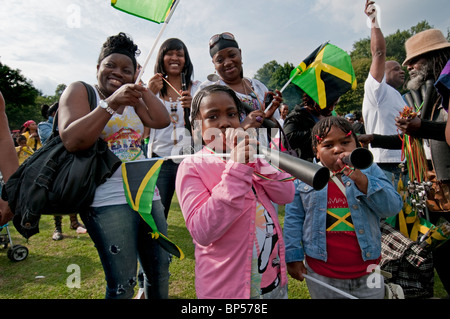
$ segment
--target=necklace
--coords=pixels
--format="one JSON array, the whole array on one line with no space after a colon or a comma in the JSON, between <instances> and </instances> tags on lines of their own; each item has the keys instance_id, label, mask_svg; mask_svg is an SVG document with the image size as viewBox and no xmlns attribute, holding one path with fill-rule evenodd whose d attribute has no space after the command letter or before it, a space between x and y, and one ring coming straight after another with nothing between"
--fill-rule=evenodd
<instances>
[{"instance_id":1,"label":"necklace","mask_svg":"<svg viewBox=\"0 0 450 319\"><path fill-rule=\"evenodd\" d=\"M178 97L175 103L173 103L171 96L169 99L170 103L170 107L171 111L170 115L172 123L173 123L173 142L175 146L177 144L176 125L178 123L179 117L177 113L177 106L179 98Z\"/></svg>"},{"instance_id":2,"label":"necklace","mask_svg":"<svg viewBox=\"0 0 450 319\"><path fill-rule=\"evenodd\" d=\"M95 85L96 88L101 98L101 99L105 100L106 98L106 96L103 92L99 87L98 85Z\"/></svg>"},{"instance_id":3,"label":"necklace","mask_svg":"<svg viewBox=\"0 0 450 319\"><path fill-rule=\"evenodd\" d=\"M244 92L244 94L249 96L253 99L256 99L258 102L261 109L263 109L264 106L263 105L259 99L255 91L254 91L252 86L249 86L251 92L249 93L251 94L247 94L247 92L245 80L246 79L242 78L242 85Z\"/></svg>"}]
</instances>

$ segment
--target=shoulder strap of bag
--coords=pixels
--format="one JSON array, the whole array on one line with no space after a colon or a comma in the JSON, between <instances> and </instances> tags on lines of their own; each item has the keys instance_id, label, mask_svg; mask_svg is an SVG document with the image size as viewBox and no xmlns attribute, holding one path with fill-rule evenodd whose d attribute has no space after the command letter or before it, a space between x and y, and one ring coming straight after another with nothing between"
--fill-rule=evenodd
<instances>
[{"instance_id":1,"label":"shoulder strap of bag","mask_svg":"<svg viewBox=\"0 0 450 319\"><path fill-rule=\"evenodd\" d=\"M82 81L80 81L85 87L87 91L89 104L90 106L90 111L92 111L96 108L97 104L97 98L93 87L90 85ZM51 137L59 135L58 130L58 109L57 111L54 118L52 130L52 135Z\"/></svg>"}]
</instances>

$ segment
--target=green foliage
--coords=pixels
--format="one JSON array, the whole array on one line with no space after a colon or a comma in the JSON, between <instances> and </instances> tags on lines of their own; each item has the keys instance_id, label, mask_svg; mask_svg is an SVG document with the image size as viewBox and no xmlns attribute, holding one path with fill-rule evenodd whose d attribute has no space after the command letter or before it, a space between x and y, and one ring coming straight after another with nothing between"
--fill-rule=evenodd
<instances>
[{"instance_id":1,"label":"green foliage","mask_svg":"<svg viewBox=\"0 0 450 319\"><path fill-rule=\"evenodd\" d=\"M351 90L341 96L340 100L335 110L340 115L349 113L355 110L361 110L362 104L362 99L364 95L364 83L366 79L369 72L371 62L371 58L361 58L359 59L352 60L352 65L354 69L357 82L357 86L355 90Z\"/></svg>"},{"instance_id":2,"label":"green foliage","mask_svg":"<svg viewBox=\"0 0 450 319\"><path fill-rule=\"evenodd\" d=\"M8 117L11 129L19 129L24 122L31 119L37 120L40 116L39 110L36 108L35 101L36 97L41 93L33 86L32 82L28 80L22 75L20 70L16 69L17 70L12 69L6 65L0 63L0 91L1 91L6 103L6 113Z\"/></svg>"},{"instance_id":3,"label":"green foliage","mask_svg":"<svg viewBox=\"0 0 450 319\"><path fill-rule=\"evenodd\" d=\"M357 111L361 111L364 94L364 83L369 72L371 61L370 36L359 40L354 43L352 51L349 53L357 80L357 88L344 94L336 108L337 114L344 114ZM397 61L401 64L404 60L406 55L404 44L408 38L415 34L434 27L424 20L407 30L399 31L398 29L395 33L385 36L387 60L393 60ZM271 61L268 63L264 64L262 68L257 71L255 77L264 83L270 89L280 89L289 79L290 72L295 68L291 63L286 63L282 66L275 61ZM302 91L296 86L291 83L283 93L283 99L291 108L300 102ZM450 41L450 28L447 32L447 37ZM401 89L400 93L405 93Z\"/></svg>"},{"instance_id":4,"label":"green foliage","mask_svg":"<svg viewBox=\"0 0 450 319\"><path fill-rule=\"evenodd\" d=\"M19 129L26 120L33 120L38 123L44 120L41 114L41 107L44 103L50 105L57 101L66 87L66 84L59 84L55 91L55 95L51 96L45 96L33 86L33 83L24 76L19 69L12 69L8 66L3 64L0 61L0 91L1 91L6 103L6 113L8 117L10 130Z\"/></svg>"},{"instance_id":5,"label":"green foliage","mask_svg":"<svg viewBox=\"0 0 450 319\"><path fill-rule=\"evenodd\" d=\"M39 93L37 89L35 89L31 81L28 80L22 75L20 70L16 69L12 69L6 65L5 65L0 62L0 89L5 100L8 101L8 105L15 107L20 107L26 105L30 105L34 104L35 99Z\"/></svg>"},{"instance_id":6,"label":"green foliage","mask_svg":"<svg viewBox=\"0 0 450 319\"><path fill-rule=\"evenodd\" d=\"M287 62L283 65L278 64L276 61L270 61L257 71L255 78L259 80L266 85L269 90L273 91L277 90L281 90L288 80L289 80L291 71L295 68L293 64ZM289 84L287 88L282 92L283 97L283 101L288 105L290 110L301 101L302 93L300 88L293 84Z\"/></svg>"}]
</instances>

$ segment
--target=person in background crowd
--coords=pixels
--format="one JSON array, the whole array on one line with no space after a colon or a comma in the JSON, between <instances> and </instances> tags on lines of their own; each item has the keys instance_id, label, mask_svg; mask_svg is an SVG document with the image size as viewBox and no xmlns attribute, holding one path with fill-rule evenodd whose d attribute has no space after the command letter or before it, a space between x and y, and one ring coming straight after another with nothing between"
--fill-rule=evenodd
<instances>
[{"instance_id":1,"label":"person in background crowd","mask_svg":"<svg viewBox=\"0 0 450 319\"><path fill-rule=\"evenodd\" d=\"M37 125L33 120L29 120L24 123L21 128L21 134L25 136L27 139L27 145L29 146L35 151L41 147L42 147L42 143L39 137L37 130Z\"/></svg>"},{"instance_id":2,"label":"person in background crowd","mask_svg":"<svg viewBox=\"0 0 450 319\"><path fill-rule=\"evenodd\" d=\"M41 113L44 118L47 121L43 121L39 123L37 127L38 129L38 134L42 144L44 145L50 136L52 132L54 118L57 110L58 108L58 101L50 106L46 104L42 105L41 108Z\"/></svg>"},{"instance_id":3,"label":"person in background crowd","mask_svg":"<svg viewBox=\"0 0 450 319\"><path fill-rule=\"evenodd\" d=\"M323 109L309 96L305 93L303 96L303 100L301 104L297 105L294 109L285 119L283 128L290 146L295 150L300 158L308 161L313 162L314 158L314 153L311 146L311 129L319 120L325 117L332 116L332 112L337 104L338 100ZM287 148L284 139L282 139L283 146Z\"/></svg>"},{"instance_id":4,"label":"person in background crowd","mask_svg":"<svg viewBox=\"0 0 450 319\"><path fill-rule=\"evenodd\" d=\"M450 144L450 117L448 117L448 109L450 101L450 60L449 60L442 71L435 85L438 92L442 98L442 104L443 108L447 111L447 120L445 132L446 141L449 146Z\"/></svg>"},{"instance_id":5,"label":"person in background crowd","mask_svg":"<svg viewBox=\"0 0 450 319\"><path fill-rule=\"evenodd\" d=\"M16 140L18 145L16 149L17 156L19 160L19 165L20 165L29 157L34 153L33 149L27 145L27 138L23 135L19 135Z\"/></svg>"},{"instance_id":6,"label":"person in background crowd","mask_svg":"<svg viewBox=\"0 0 450 319\"><path fill-rule=\"evenodd\" d=\"M280 118L279 122L283 127L284 121L289 113L289 106L287 104L283 103L280 106Z\"/></svg>"},{"instance_id":7,"label":"person in background crowd","mask_svg":"<svg viewBox=\"0 0 450 319\"><path fill-rule=\"evenodd\" d=\"M372 61L367 79L364 86L364 96L362 110L366 134L370 134L389 135L397 133L397 128L395 124L395 119L403 109L406 104L397 89L404 83L405 77L405 73L400 64L395 61L386 61L386 42L377 21L377 12L373 1L367 0L365 6L365 13L371 20L371 46ZM399 166L401 162L401 151L388 149L373 148L369 145L369 149L373 154L374 160L385 173L396 187L402 170Z\"/></svg>"},{"instance_id":8,"label":"person in background crowd","mask_svg":"<svg viewBox=\"0 0 450 319\"><path fill-rule=\"evenodd\" d=\"M46 120L38 124L38 134L41 141L44 146L48 139L51 135L53 130L53 124L54 118L59 105L58 101L50 106L46 104L41 106L41 114ZM56 241L64 239L64 236L62 230L62 220L63 216L59 215L54 216L55 225L55 229L52 235L52 239ZM80 234L86 233L85 225L80 224L76 214L70 214L70 229L75 230Z\"/></svg>"},{"instance_id":9,"label":"person in background crowd","mask_svg":"<svg viewBox=\"0 0 450 319\"><path fill-rule=\"evenodd\" d=\"M362 113L358 111L357 110L354 114L355 116L355 120L353 124L353 128L354 132L358 135L363 134L365 134L365 130L363 118Z\"/></svg>"},{"instance_id":10,"label":"person in background crowd","mask_svg":"<svg viewBox=\"0 0 450 319\"><path fill-rule=\"evenodd\" d=\"M349 113L345 115L345 119L349 121L352 125L353 124L355 120L355 115L353 113Z\"/></svg>"}]
</instances>

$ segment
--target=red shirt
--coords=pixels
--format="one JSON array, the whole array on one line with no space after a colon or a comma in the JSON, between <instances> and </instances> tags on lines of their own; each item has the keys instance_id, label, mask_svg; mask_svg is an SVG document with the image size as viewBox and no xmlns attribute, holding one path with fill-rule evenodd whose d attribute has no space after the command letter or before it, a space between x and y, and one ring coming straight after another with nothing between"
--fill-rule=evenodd
<instances>
[{"instance_id":1,"label":"red shirt","mask_svg":"<svg viewBox=\"0 0 450 319\"><path fill-rule=\"evenodd\" d=\"M306 256L306 261L313 271L323 276L332 278L343 279L354 279L368 274L367 269L369 265L377 264L379 260L372 260L364 261L351 218L351 213L348 206L347 198L333 181L328 182L328 198L326 226L327 246L327 260L326 262Z\"/></svg>"}]
</instances>

